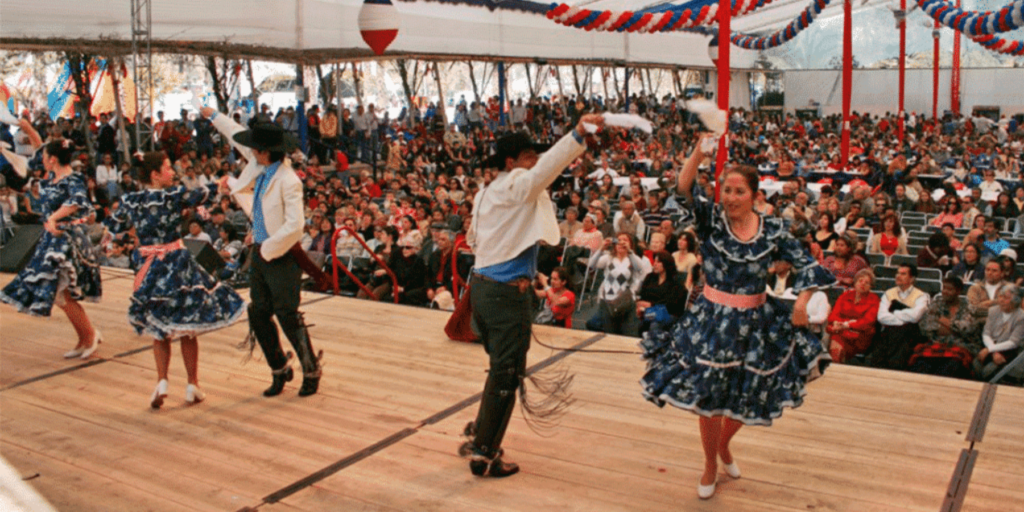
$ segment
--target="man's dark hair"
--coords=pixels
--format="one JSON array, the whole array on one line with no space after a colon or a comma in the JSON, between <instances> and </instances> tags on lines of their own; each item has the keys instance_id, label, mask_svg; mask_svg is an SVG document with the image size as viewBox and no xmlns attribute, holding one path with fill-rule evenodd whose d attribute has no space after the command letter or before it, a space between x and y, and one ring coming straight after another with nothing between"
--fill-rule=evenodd
<instances>
[{"instance_id":1,"label":"man's dark hair","mask_svg":"<svg viewBox=\"0 0 1024 512\"><path fill-rule=\"evenodd\" d=\"M912 277L917 278L918 276L918 268L916 264L912 263L904 263L900 264L898 268L906 268Z\"/></svg>"}]
</instances>

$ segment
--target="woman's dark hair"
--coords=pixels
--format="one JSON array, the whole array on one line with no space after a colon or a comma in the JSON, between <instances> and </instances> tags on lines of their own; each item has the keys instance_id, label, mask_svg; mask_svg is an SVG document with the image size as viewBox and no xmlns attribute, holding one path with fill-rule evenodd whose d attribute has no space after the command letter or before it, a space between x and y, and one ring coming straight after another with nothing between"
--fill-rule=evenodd
<instances>
[{"instance_id":1,"label":"woman's dark hair","mask_svg":"<svg viewBox=\"0 0 1024 512\"><path fill-rule=\"evenodd\" d=\"M899 237L902 232L901 225L899 219L896 215L890 213L883 216L878 224L876 233L885 233L885 223L891 218L894 222L893 233Z\"/></svg>"},{"instance_id":2,"label":"woman's dark hair","mask_svg":"<svg viewBox=\"0 0 1024 512\"><path fill-rule=\"evenodd\" d=\"M978 244L974 243L969 243L964 245L962 250L966 250L967 246L973 248L978 259L980 261L982 253L982 249ZM964 253L964 261L966 261L966 253Z\"/></svg>"},{"instance_id":3,"label":"woman's dark hair","mask_svg":"<svg viewBox=\"0 0 1024 512\"><path fill-rule=\"evenodd\" d=\"M227 235L227 239L229 242L237 240L238 236L236 228L232 225L225 222L221 224L220 229L222 231Z\"/></svg>"},{"instance_id":4,"label":"woman's dark hair","mask_svg":"<svg viewBox=\"0 0 1024 512\"><path fill-rule=\"evenodd\" d=\"M557 266L552 270L550 275L552 276L557 273L560 278L565 284L565 288L571 290L570 276L569 272L567 268L563 266Z\"/></svg>"},{"instance_id":5,"label":"woman's dark hair","mask_svg":"<svg viewBox=\"0 0 1024 512\"><path fill-rule=\"evenodd\" d=\"M687 247L687 251L690 253L695 254L698 250L696 237L692 232L688 231L683 231L679 237L686 240Z\"/></svg>"},{"instance_id":6,"label":"woman's dark hair","mask_svg":"<svg viewBox=\"0 0 1024 512\"><path fill-rule=\"evenodd\" d=\"M69 139L59 138L61 139L56 139L46 144L45 147L46 154L52 156L56 157L61 165L70 165L74 151L74 143Z\"/></svg>"},{"instance_id":7,"label":"woman's dark hair","mask_svg":"<svg viewBox=\"0 0 1024 512\"><path fill-rule=\"evenodd\" d=\"M133 158L136 171L136 180L145 184L151 184L151 174L160 170L164 161L168 158L165 152L161 151L145 152L141 155L137 155Z\"/></svg>"},{"instance_id":8,"label":"woman's dark hair","mask_svg":"<svg viewBox=\"0 0 1024 512\"><path fill-rule=\"evenodd\" d=\"M931 250L941 250L945 251L950 249L950 245L949 238L943 232L935 232L928 238L927 245Z\"/></svg>"},{"instance_id":9,"label":"woman's dark hair","mask_svg":"<svg viewBox=\"0 0 1024 512\"><path fill-rule=\"evenodd\" d=\"M666 251L657 251L652 254L652 260L660 261L665 269L666 275L666 279L676 279L677 269L674 258Z\"/></svg>"},{"instance_id":10,"label":"woman's dark hair","mask_svg":"<svg viewBox=\"0 0 1024 512\"><path fill-rule=\"evenodd\" d=\"M752 195L756 193L759 188L759 175L757 170L755 167L747 165L732 165L727 167L722 177L723 182L726 174L735 173L742 177L751 191Z\"/></svg>"},{"instance_id":11,"label":"woman's dark hair","mask_svg":"<svg viewBox=\"0 0 1024 512\"><path fill-rule=\"evenodd\" d=\"M944 208L947 209L952 204L955 208L953 213L961 213L962 209L959 200L958 201L955 195L949 201L948 199Z\"/></svg>"},{"instance_id":12,"label":"woman's dark hair","mask_svg":"<svg viewBox=\"0 0 1024 512\"><path fill-rule=\"evenodd\" d=\"M821 218L826 218L829 220L827 225L828 231L833 233L835 232L834 225L835 220L832 214L826 211L822 213ZM820 224L820 217L819 222Z\"/></svg>"}]
</instances>

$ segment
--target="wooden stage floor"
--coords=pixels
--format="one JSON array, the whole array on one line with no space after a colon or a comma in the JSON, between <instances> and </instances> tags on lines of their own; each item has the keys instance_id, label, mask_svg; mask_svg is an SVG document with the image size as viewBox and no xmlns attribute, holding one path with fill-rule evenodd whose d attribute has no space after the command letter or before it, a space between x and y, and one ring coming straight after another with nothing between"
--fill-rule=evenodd
<instances>
[{"instance_id":1,"label":"wooden stage floor","mask_svg":"<svg viewBox=\"0 0 1024 512\"><path fill-rule=\"evenodd\" d=\"M700 502L694 490L703 466L696 416L673 408L659 409L641 399L637 382L644 368L637 355L555 351L534 344L530 365L555 365L575 373L573 408L547 437L531 432L517 410L504 443L510 459L522 464L522 473L505 480L475 479L456 453L463 425L475 415L487 360L480 346L449 341L442 331L446 313L314 294L304 295L304 307L316 348L325 350L326 367L319 395L298 398L298 377L279 398L262 398L270 373L260 357L245 364L235 346L248 332L244 322L200 338L200 381L209 399L190 408L184 404L184 369L176 346L172 360L170 397L162 410L152 411L147 404L156 380L150 339L134 335L124 318L132 283L130 274L104 269L104 301L85 307L106 338L97 355L87 362L63 360L60 355L74 345L72 327L58 310L50 319L28 317L0 305L0 454L59 511L306 511L395 510L651 511L668 510L791 511L1022 510L1024 489L1024 389L837 365L810 386L805 406L785 413L772 428L746 428L736 437L733 450L745 476L735 481L723 475L716 497ZM551 328L536 328L539 340L558 347L635 351L635 339Z\"/></svg>"}]
</instances>

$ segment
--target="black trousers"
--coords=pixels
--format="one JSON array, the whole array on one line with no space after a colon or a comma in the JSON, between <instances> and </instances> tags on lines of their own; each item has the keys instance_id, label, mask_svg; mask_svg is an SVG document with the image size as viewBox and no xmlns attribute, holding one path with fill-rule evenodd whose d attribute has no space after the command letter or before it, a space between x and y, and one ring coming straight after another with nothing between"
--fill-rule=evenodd
<instances>
[{"instance_id":1,"label":"black trousers","mask_svg":"<svg viewBox=\"0 0 1024 512\"><path fill-rule=\"evenodd\" d=\"M276 317L284 334L292 345L298 357L305 375L310 376L318 376L319 367L299 312L301 279L302 271L292 254L288 253L271 261L266 261L260 253L260 246L253 246L250 270L250 287L249 325L262 349L268 364L272 370L281 370L286 366L288 361L280 343L278 328L272 317Z\"/></svg>"},{"instance_id":2,"label":"black trousers","mask_svg":"<svg viewBox=\"0 0 1024 512\"><path fill-rule=\"evenodd\" d=\"M473 313L473 324L488 355L490 367L476 421L476 436L473 443L479 454L492 458L498 454L511 416L515 408L516 392L525 376L527 353L530 345L532 322L532 288L528 287L522 291L516 286L488 281L475 277L472 284L471 298Z\"/></svg>"}]
</instances>

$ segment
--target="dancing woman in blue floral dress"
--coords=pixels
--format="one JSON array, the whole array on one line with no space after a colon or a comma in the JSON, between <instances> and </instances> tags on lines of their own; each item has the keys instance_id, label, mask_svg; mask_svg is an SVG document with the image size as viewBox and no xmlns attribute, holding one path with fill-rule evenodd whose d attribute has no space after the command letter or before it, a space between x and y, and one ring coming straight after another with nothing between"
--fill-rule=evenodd
<instances>
[{"instance_id":1,"label":"dancing woman in blue floral dress","mask_svg":"<svg viewBox=\"0 0 1024 512\"><path fill-rule=\"evenodd\" d=\"M174 186L175 173L167 156L162 152L145 153L136 163L139 181L147 188L122 196L119 207L104 222L113 232L122 232L134 227L140 246L132 253L133 266L136 270L135 287L128 310L129 321L139 335L144 333L154 337L154 351L158 375L158 383L151 399L151 408L160 408L167 395L171 340L181 337L181 348L188 379L185 401L190 404L202 401L206 395L198 386L198 335L228 326L239 320L244 310L244 301L234 290L211 277L195 261L183 243L178 227L181 223L183 210L206 204L213 204L221 182L192 190L180 185Z\"/></svg>"},{"instance_id":2,"label":"dancing woman in blue floral dress","mask_svg":"<svg viewBox=\"0 0 1024 512\"><path fill-rule=\"evenodd\" d=\"M645 397L661 407L667 403L700 415L700 427L706 467L697 491L700 498L709 498L715 493L719 456L730 476L738 479L741 473L728 447L731 440L743 425L769 425L785 408L801 406L807 381L828 363L828 353L808 330L807 303L815 288L834 284L834 277L818 263L788 231L780 219L761 216L752 207L758 184L757 170L746 166L727 166L721 176L721 203L706 197L702 188L694 185L698 165L706 156L699 143L679 175L677 190L695 219L706 281L703 293L669 331L649 331L641 342L649 366L641 382ZM791 311L788 306L765 293L769 267L778 259L792 262L796 277L792 290L800 294Z\"/></svg>"},{"instance_id":3,"label":"dancing woman in blue floral dress","mask_svg":"<svg viewBox=\"0 0 1024 512\"><path fill-rule=\"evenodd\" d=\"M65 312L76 332L78 341L74 349L64 354L65 358L88 359L98 349L102 336L92 325L88 316L80 304L80 300L98 301L101 295L99 267L81 221L88 217L94 210L88 196L85 176L74 171L70 166L74 150L74 144L69 139L58 139L44 145L42 159L48 177L38 182L43 205L41 215L44 231L29 262L0 293L0 301L13 305L21 312L36 316L49 317L55 304ZM43 144L38 134L27 121L21 123L21 128L27 132L37 147Z\"/></svg>"}]
</instances>

